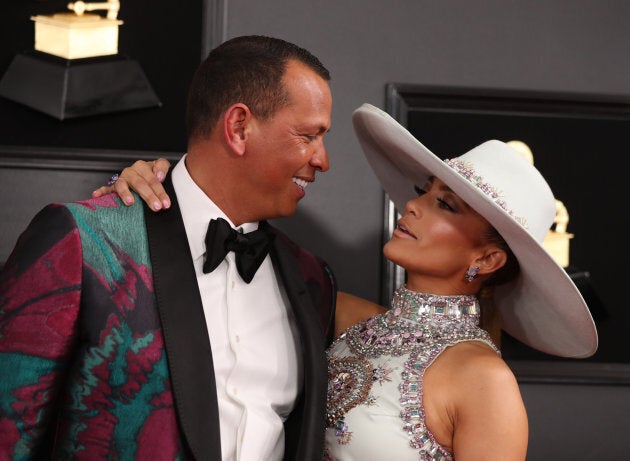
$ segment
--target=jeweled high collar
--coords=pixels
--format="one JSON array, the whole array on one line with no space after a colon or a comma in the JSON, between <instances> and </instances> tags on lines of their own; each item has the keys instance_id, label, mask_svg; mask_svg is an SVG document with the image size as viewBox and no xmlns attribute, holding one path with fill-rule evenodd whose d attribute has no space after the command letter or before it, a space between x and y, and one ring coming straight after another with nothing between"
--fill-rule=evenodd
<instances>
[{"instance_id":1,"label":"jeweled high collar","mask_svg":"<svg viewBox=\"0 0 630 461\"><path fill-rule=\"evenodd\" d=\"M476 296L472 295L453 295L449 296L410 291L403 285L394 293L391 311L394 316L407 319L413 321L417 321L422 317L427 317L438 319L467 319L475 321L479 319L480 309Z\"/></svg>"}]
</instances>

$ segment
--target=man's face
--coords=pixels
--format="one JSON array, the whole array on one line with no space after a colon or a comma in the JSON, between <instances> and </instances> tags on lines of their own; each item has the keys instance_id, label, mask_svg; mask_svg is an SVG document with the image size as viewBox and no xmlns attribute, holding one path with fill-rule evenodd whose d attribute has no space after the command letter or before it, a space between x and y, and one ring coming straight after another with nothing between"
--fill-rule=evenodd
<instances>
[{"instance_id":1,"label":"man's face","mask_svg":"<svg viewBox=\"0 0 630 461\"><path fill-rule=\"evenodd\" d=\"M306 186L315 180L316 171L325 172L329 167L329 161L323 138L330 128L331 120L332 96L328 83L305 65L296 61L289 61L283 80L290 97L289 104L281 108L269 120L261 120L254 117L247 128L247 171L243 173L243 200L253 209L260 213L256 220L288 216L292 215L296 210L298 201L304 197Z\"/></svg>"}]
</instances>

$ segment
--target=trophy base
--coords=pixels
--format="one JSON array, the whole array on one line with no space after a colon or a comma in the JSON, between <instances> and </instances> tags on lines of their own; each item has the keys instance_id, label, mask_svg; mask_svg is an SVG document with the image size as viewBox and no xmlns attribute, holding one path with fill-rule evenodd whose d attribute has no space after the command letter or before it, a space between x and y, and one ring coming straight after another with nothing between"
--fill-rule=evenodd
<instances>
[{"instance_id":1,"label":"trophy base","mask_svg":"<svg viewBox=\"0 0 630 461\"><path fill-rule=\"evenodd\" d=\"M135 60L119 55L108 57L67 60L36 52L17 54L0 81L0 96L29 107L61 120L136 109L162 106L160 101L153 90L140 66Z\"/></svg>"}]
</instances>

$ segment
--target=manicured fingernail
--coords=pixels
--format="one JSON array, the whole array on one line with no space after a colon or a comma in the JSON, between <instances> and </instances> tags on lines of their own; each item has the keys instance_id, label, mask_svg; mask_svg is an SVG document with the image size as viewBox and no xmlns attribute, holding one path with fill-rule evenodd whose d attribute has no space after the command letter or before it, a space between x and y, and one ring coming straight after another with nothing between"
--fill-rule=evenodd
<instances>
[{"instance_id":1,"label":"manicured fingernail","mask_svg":"<svg viewBox=\"0 0 630 461\"><path fill-rule=\"evenodd\" d=\"M156 211L161 209L162 207L161 203L158 201L154 201L153 204L154 210L156 210Z\"/></svg>"},{"instance_id":2,"label":"manicured fingernail","mask_svg":"<svg viewBox=\"0 0 630 461\"><path fill-rule=\"evenodd\" d=\"M170 201L165 199L164 199L162 203L163 203L164 208L166 209L170 208Z\"/></svg>"},{"instance_id":3,"label":"manicured fingernail","mask_svg":"<svg viewBox=\"0 0 630 461\"><path fill-rule=\"evenodd\" d=\"M163 172L162 171L158 171L157 175L157 179L161 182L163 181L165 176Z\"/></svg>"},{"instance_id":4,"label":"manicured fingernail","mask_svg":"<svg viewBox=\"0 0 630 461\"><path fill-rule=\"evenodd\" d=\"M132 197L128 196L124 197L124 202L128 205L132 204L133 200Z\"/></svg>"}]
</instances>

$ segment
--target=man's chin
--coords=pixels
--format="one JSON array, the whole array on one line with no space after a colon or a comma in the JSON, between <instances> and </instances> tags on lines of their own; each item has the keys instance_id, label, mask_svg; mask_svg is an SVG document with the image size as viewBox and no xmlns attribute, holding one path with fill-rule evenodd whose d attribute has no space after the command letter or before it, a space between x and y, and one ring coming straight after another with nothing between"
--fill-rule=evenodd
<instances>
[{"instance_id":1,"label":"man's chin","mask_svg":"<svg viewBox=\"0 0 630 461\"><path fill-rule=\"evenodd\" d=\"M291 207L286 207L288 208L282 211L284 212L280 215L283 217L288 217L293 216L296 212L298 208L296 203L296 205L295 205Z\"/></svg>"},{"instance_id":2,"label":"man's chin","mask_svg":"<svg viewBox=\"0 0 630 461\"><path fill-rule=\"evenodd\" d=\"M285 218L293 216L296 212L298 208L298 202L290 203L282 204L282 206L278 206L275 211L275 218Z\"/></svg>"}]
</instances>

